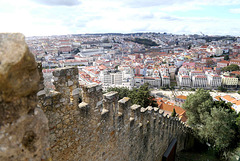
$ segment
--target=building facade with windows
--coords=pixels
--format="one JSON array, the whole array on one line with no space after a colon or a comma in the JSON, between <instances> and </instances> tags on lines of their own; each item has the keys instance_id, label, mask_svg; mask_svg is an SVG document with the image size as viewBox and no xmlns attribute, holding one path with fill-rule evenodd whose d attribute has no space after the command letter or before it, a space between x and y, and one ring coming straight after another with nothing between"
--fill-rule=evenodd
<instances>
[{"instance_id":1,"label":"building facade with windows","mask_svg":"<svg viewBox=\"0 0 240 161\"><path fill-rule=\"evenodd\" d=\"M207 78L205 75L195 75L197 76L193 76L192 79L192 86L195 87L203 87L201 88L207 87L207 81L208 83Z\"/></svg>"},{"instance_id":2,"label":"building facade with windows","mask_svg":"<svg viewBox=\"0 0 240 161\"><path fill-rule=\"evenodd\" d=\"M208 85L211 87L217 87L221 86L222 80L222 79L219 75L215 74L208 74Z\"/></svg>"},{"instance_id":3,"label":"building facade with windows","mask_svg":"<svg viewBox=\"0 0 240 161\"><path fill-rule=\"evenodd\" d=\"M169 86L170 88L170 77L168 76L162 76L162 86L166 86L164 87Z\"/></svg>"},{"instance_id":4,"label":"building facade with windows","mask_svg":"<svg viewBox=\"0 0 240 161\"><path fill-rule=\"evenodd\" d=\"M190 76L186 75L180 75L179 78L179 86L186 87L191 87L191 81Z\"/></svg>"}]
</instances>

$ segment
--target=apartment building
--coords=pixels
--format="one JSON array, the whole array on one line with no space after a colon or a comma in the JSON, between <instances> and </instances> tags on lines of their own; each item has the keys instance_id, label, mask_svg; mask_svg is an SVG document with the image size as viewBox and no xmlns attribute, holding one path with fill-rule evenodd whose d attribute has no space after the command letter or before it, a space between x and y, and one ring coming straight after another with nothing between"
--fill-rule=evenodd
<instances>
[{"instance_id":1,"label":"apartment building","mask_svg":"<svg viewBox=\"0 0 240 161\"><path fill-rule=\"evenodd\" d=\"M170 77L168 76L162 76L162 86L169 86L170 88Z\"/></svg>"},{"instance_id":2,"label":"apartment building","mask_svg":"<svg viewBox=\"0 0 240 161\"><path fill-rule=\"evenodd\" d=\"M231 59L230 63L229 64L229 65L234 64L238 65L239 67L240 65L240 59Z\"/></svg>"},{"instance_id":3,"label":"apartment building","mask_svg":"<svg viewBox=\"0 0 240 161\"><path fill-rule=\"evenodd\" d=\"M192 77L192 86L195 87L203 87L201 88L207 87L207 82L208 84L207 77L204 75L196 75Z\"/></svg>"},{"instance_id":4,"label":"apartment building","mask_svg":"<svg viewBox=\"0 0 240 161\"><path fill-rule=\"evenodd\" d=\"M232 88L236 88L238 84L238 78L231 76L227 75L223 75L221 76L222 80L222 85L225 87Z\"/></svg>"},{"instance_id":5,"label":"apartment building","mask_svg":"<svg viewBox=\"0 0 240 161\"><path fill-rule=\"evenodd\" d=\"M229 61L223 60L219 62L217 62L217 66L220 67L225 67L229 65Z\"/></svg>"},{"instance_id":6,"label":"apartment building","mask_svg":"<svg viewBox=\"0 0 240 161\"><path fill-rule=\"evenodd\" d=\"M209 74L207 75L208 81L208 85L211 87L217 87L221 86L221 83L222 79L219 75L215 74Z\"/></svg>"},{"instance_id":7,"label":"apartment building","mask_svg":"<svg viewBox=\"0 0 240 161\"><path fill-rule=\"evenodd\" d=\"M145 83L149 83L150 87L154 87L159 88L161 87L161 79L158 77L153 78L155 77L134 77L134 86L138 87L144 84Z\"/></svg>"},{"instance_id":8,"label":"apartment building","mask_svg":"<svg viewBox=\"0 0 240 161\"><path fill-rule=\"evenodd\" d=\"M190 76L186 75L179 75L179 86L186 87L190 87L191 85L191 81Z\"/></svg>"},{"instance_id":9,"label":"apartment building","mask_svg":"<svg viewBox=\"0 0 240 161\"><path fill-rule=\"evenodd\" d=\"M109 87L115 87L122 86L123 80L123 76L122 72L105 71L104 71L101 71L100 74L99 78L103 85L103 89L105 89Z\"/></svg>"},{"instance_id":10,"label":"apartment building","mask_svg":"<svg viewBox=\"0 0 240 161\"><path fill-rule=\"evenodd\" d=\"M204 76L206 74L201 71L192 71L190 72L190 76L193 80L193 76L202 75Z\"/></svg>"}]
</instances>

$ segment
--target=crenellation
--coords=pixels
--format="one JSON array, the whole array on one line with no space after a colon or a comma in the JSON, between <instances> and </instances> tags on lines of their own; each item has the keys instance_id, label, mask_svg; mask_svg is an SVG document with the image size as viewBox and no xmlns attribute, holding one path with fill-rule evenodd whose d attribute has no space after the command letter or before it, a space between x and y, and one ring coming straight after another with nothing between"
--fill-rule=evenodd
<instances>
[{"instance_id":1,"label":"crenellation","mask_svg":"<svg viewBox=\"0 0 240 161\"><path fill-rule=\"evenodd\" d=\"M82 101L88 103L89 103L90 107L93 108L100 108L101 104L98 103L101 101L102 101L103 93L102 95L102 90L101 86L96 84L91 84L93 85L82 86Z\"/></svg>"},{"instance_id":2,"label":"crenellation","mask_svg":"<svg viewBox=\"0 0 240 161\"><path fill-rule=\"evenodd\" d=\"M136 122L137 123L141 122L140 121L140 112L141 106L139 105L134 104L134 106L133 104L130 108L131 110L131 114L130 114L133 119L134 117L134 119Z\"/></svg>"},{"instance_id":3,"label":"crenellation","mask_svg":"<svg viewBox=\"0 0 240 161\"><path fill-rule=\"evenodd\" d=\"M145 108L147 109L146 113L147 119L149 122L152 117L153 115L153 110L152 106L149 106Z\"/></svg>"},{"instance_id":4,"label":"crenellation","mask_svg":"<svg viewBox=\"0 0 240 161\"><path fill-rule=\"evenodd\" d=\"M116 124L116 119L118 112L118 94L119 93L111 91L113 92L109 92L103 95L103 107L102 112L105 111L109 111L110 118L109 118L111 123L112 123L113 128L115 128Z\"/></svg>"},{"instance_id":5,"label":"crenellation","mask_svg":"<svg viewBox=\"0 0 240 161\"><path fill-rule=\"evenodd\" d=\"M133 127L135 123L134 117L130 117L129 120L131 129L133 129Z\"/></svg>"},{"instance_id":6,"label":"crenellation","mask_svg":"<svg viewBox=\"0 0 240 161\"><path fill-rule=\"evenodd\" d=\"M153 120L154 116L153 112L154 114L153 107L152 106L148 106L147 108L147 112L146 117L147 115L147 121L149 125L149 126L153 127Z\"/></svg>"},{"instance_id":7,"label":"crenellation","mask_svg":"<svg viewBox=\"0 0 240 161\"><path fill-rule=\"evenodd\" d=\"M123 124L126 125L129 123L129 116L130 118L129 113L129 107L130 109L131 102L130 98L126 97L124 97L124 98L118 101L118 104L119 112L122 113L123 117Z\"/></svg>"},{"instance_id":8,"label":"crenellation","mask_svg":"<svg viewBox=\"0 0 240 161\"><path fill-rule=\"evenodd\" d=\"M111 92L103 94L101 86L96 84L83 86L79 90L78 84L73 82L72 80L75 68L61 68L54 75L56 82L60 82L53 94L47 97L43 94L39 94L39 98L40 102L43 102L42 106L49 119L49 124L51 136L50 139L52 157L58 160L66 160L65 156L73 158L80 158L83 160L88 160L85 158L98 158L98 160L104 160L112 158L124 158L124 160L155 160L161 156L171 140L176 134L178 138L185 138L186 132L184 124L174 118L164 115L163 111L158 108L149 106L145 108L135 104L131 106L131 101L128 97L118 100L118 92ZM76 147L74 151L82 151L76 156L69 151L74 147ZM79 95L81 89L82 97L83 102L79 103L77 102ZM186 143L182 143L180 149L184 149ZM70 142L73 137L76 142ZM57 142L57 140L62 140L61 142ZM159 148L159 142L161 145ZM72 128L76 130L71 130Z\"/></svg>"},{"instance_id":9,"label":"crenellation","mask_svg":"<svg viewBox=\"0 0 240 161\"><path fill-rule=\"evenodd\" d=\"M146 127L147 125L147 108L141 107L140 112L140 122L142 123L143 129L143 133L146 133L147 129Z\"/></svg>"},{"instance_id":10,"label":"crenellation","mask_svg":"<svg viewBox=\"0 0 240 161\"><path fill-rule=\"evenodd\" d=\"M159 108L155 107L152 109L154 109L154 113L155 117L157 115L159 115Z\"/></svg>"},{"instance_id":11,"label":"crenellation","mask_svg":"<svg viewBox=\"0 0 240 161\"><path fill-rule=\"evenodd\" d=\"M109 114L109 110L104 108L103 108L101 113L102 117L106 118L106 114Z\"/></svg>"},{"instance_id":12,"label":"crenellation","mask_svg":"<svg viewBox=\"0 0 240 161\"><path fill-rule=\"evenodd\" d=\"M89 110L90 108L88 103L82 102L78 105L78 109L79 108L81 113L83 117L88 115Z\"/></svg>"},{"instance_id":13,"label":"crenellation","mask_svg":"<svg viewBox=\"0 0 240 161\"><path fill-rule=\"evenodd\" d=\"M117 117L117 122L116 120L117 124L117 130L120 131L124 126L124 115L120 112L118 112Z\"/></svg>"}]
</instances>

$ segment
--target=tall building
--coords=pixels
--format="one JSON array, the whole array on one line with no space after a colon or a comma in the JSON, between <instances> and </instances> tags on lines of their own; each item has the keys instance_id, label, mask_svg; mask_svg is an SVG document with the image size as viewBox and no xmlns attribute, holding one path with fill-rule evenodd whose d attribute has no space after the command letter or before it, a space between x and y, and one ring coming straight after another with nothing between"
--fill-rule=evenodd
<instances>
[{"instance_id":1,"label":"tall building","mask_svg":"<svg viewBox=\"0 0 240 161\"><path fill-rule=\"evenodd\" d=\"M190 76L186 75L179 75L179 86L186 87L190 87L191 85L191 81Z\"/></svg>"},{"instance_id":2,"label":"tall building","mask_svg":"<svg viewBox=\"0 0 240 161\"><path fill-rule=\"evenodd\" d=\"M162 86L169 86L170 88L170 77L168 76L163 76L162 79Z\"/></svg>"},{"instance_id":3,"label":"tall building","mask_svg":"<svg viewBox=\"0 0 240 161\"><path fill-rule=\"evenodd\" d=\"M235 76L230 76L227 74L221 76L222 78L222 84L224 87L231 88L236 88L238 84L238 78L234 77Z\"/></svg>"},{"instance_id":4,"label":"tall building","mask_svg":"<svg viewBox=\"0 0 240 161\"><path fill-rule=\"evenodd\" d=\"M192 77L192 86L195 87L207 87L207 77L203 75L196 75Z\"/></svg>"},{"instance_id":5,"label":"tall building","mask_svg":"<svg viewBox=\"0 0 240 161\"><path fill-rule=\"evenodd\" d=\"M208 85L211 87L217 87L221 86L221 83L222 79L219 75L215 74L208 74L207 78L208 76Z\"/></svg>"}]
</instances>

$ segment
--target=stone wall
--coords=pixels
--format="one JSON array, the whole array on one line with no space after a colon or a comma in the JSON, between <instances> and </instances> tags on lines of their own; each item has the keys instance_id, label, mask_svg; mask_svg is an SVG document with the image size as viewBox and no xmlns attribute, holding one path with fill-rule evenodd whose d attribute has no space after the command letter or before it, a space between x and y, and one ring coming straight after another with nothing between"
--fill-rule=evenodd
<instances>
[{"instance_id":1,"label":"stone wall","mask_svg":"<svg viewBox=\"0 0 240 161\"><path fill-rule=\"evenodd\" d=\"M46 95L43 89L43 76L41 72L41 64L36 63L33 56L29 51L22 34L0 34L0 144L0 160L9 161L26 161L35 160L48 161L52 160L57 161L97 161L106 160L113 161L117 160L144 161L159 161L173 138L178 138L177 152L192 146L191 130L184 124L176 118L167 117L160 113L158 108L147 107L143 108L138 105L131 105L129 98L118 99L118 93L114 92L103 94L101 86L97 85L82 86L81 89L78 83L78 68L66 68L58 69L53 73L54 79L54 83L56 91L52 91L50 95ZM83 102L78 102L81 93Z\"/></svg>"},{"instance_id":2,"label":"stone wall","mask_svg":"<svg viewBox=\"0 0 240 161\"><path fill-rule=\"evenodd\" d=\"M63 161L68 160L76 160L86 161L105 160L156 161L161 160L163 154L174 137L178 139L177 151L192 147L193 139L190 133L191 130L183 123L176 118L167 117L160 112L158 108L152 108L151 106L144 108L137 105L131 105L130 99L126 97L118 101L118 92L112 92L103 94L101 86L97 85L91 85L79 87L78 80L78 73L77 68L64 68L56 70L53 74L56 91L53 91L50 96L46 96L43 92L39 94L39 105L43 110L47 116L49 121L50 137L50 150L53 160ZM80 91L81 91L83 102L79 103L79 99Z\"/></svg>"},{"instance_id":3,"label":"stone wall","mask_svg":"<svg viewBox=\"0 0 240 161\"><path fill-rule=\"evenodd\" d=\"M40 160L44 161L51 160L49 152L48 132L48 121L45 115L41 109L37 107L37 96L36 94L39 89L39 74L34 57L30 52L25 42L25 37L21 34L16 34L0 33L0 161L17 161Z\"/></svg>"}]
</instances>

